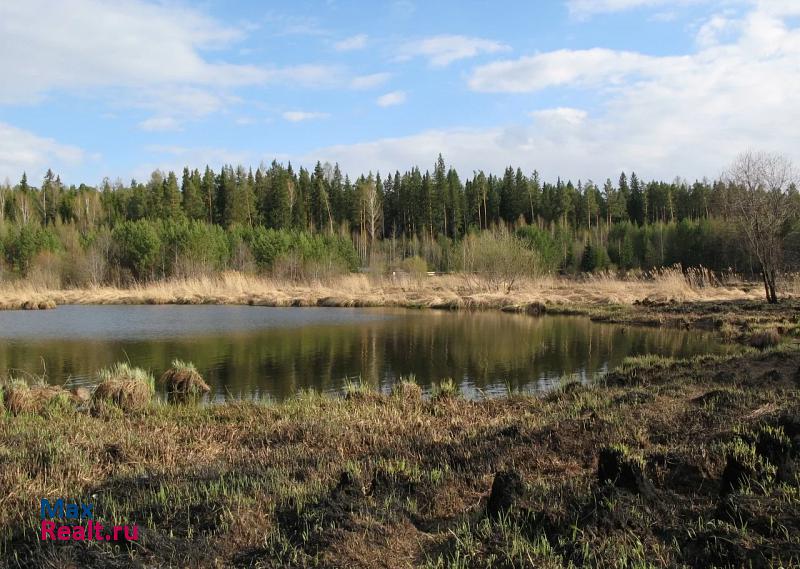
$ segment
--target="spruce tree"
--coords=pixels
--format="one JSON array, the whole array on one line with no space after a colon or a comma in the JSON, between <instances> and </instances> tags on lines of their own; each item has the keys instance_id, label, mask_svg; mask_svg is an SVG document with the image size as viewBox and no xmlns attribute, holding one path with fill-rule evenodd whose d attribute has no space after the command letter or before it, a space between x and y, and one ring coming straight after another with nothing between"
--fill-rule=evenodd
<instances>
[{"instance_id":1,"label":"spruce tree","mask_svg":"<svg viewBox=\"0 0 800 569\"><path fill-rule=\"evenodd\" d=\"M205 210L201 193L201 181L198 169L190 172L188 168L184 168L181 187L182 200L182 204L185 215L190 219L197 220L201 220L205 219Z\"/></svg>"}]
</instances>

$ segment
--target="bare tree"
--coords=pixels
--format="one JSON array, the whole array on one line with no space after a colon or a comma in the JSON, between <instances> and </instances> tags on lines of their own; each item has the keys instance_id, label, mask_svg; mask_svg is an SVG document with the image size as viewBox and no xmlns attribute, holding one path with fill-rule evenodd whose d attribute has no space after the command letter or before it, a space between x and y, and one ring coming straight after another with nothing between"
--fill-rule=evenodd
<instances>
[{"instance_id":1,"label":"bare tree","mask_svg":"<svg viewBox=\"0 0 800 569\"><path fill-rule=\"evenodd\" d=\"M795 215L793 203L787 192L796 179L796 173L790 160L783 155L761 152L746 152L738 156L731 165L724 176L729 185L730 194L727 203L728 212L738 223L746 239L750 250L761 266L767 301L772 304L777 303L776 282L783 260L783 238L786 225Z\"/></svg>"},{"instance_id":2,"label":"bare tree","mask_svg":"<svg viewBox=\"0 0 800 569\"><path fill-rule=\"evenodd\" d=\"M526 247L521 240L502 225L494 229L466 236L462 244L464 271L467 286L472 289L478 288L481 284L485 284L489 290L497 291L502 290L509 295L519 279L536 276L540 265L538 255Z\"/></svg>"},{"instance_id":3,"label":"bare tree","mask_svg":"<svg viewBox=\"0 0 800 569\"><path fill-rule=\"evenodd\" d=\"M360 190L361 205L362 233L365 231L368 237L369 251L371 257L373 241L378 237L382 213L380 199L376 184L371 175L370 177L362 182Z\"/></svg>"},{"instance_id":4,"label":"bare tree","mask_svg":"<svg viewBox=\"0 0 800 569\"><path fill-rule=\"evenodd\" d=\"M6 205L8 198L11 194L11 187L10 182L7 177L4 182L0 187L0 225L2 225L5 219Z\"/></svg>"}]
</instances>

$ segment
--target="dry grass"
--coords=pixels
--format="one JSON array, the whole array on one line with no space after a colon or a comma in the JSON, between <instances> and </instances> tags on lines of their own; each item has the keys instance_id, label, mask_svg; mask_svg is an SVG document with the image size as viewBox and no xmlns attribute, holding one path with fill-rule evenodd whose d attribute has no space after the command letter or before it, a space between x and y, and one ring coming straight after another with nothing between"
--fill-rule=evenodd
<instances>
[{"instance_id":1,"label":"dry grass","mask_svg":"<svg viewBox=\"0 0 800 569\"><path fill-rule=\"evenodd\" d=\"M396 398L409 403L415 403L421 401L423 393L421 387L416 382L414 377L412 376L407 378L403 378L392 386L391 395Z\"/></svg>"},{"instance_id":2,"label":"dry grass","mask_svg":"<svg viewBox=\"0 0 800 569\"><path fill-rule=\"evenodd\" d=\"M750 338L748 343L752 347L762 350L771 347L777 346L781 340L781 335L776 329L769 329L768 330L764 330L754 333Z\"/></svg>"},{"instance_id":3,"label":"dry grass","mask_svg":"<svg viewBox=\"0 0 800 569\"><path fill-rule=\"evenodd\" d=\"M718 301L752 299L759 299L763 291L755 286L727 286L714 281L707 271L694 271L685 275L678 269L664 269L652 273L635 275L623 279L611 274L589 275L581 279L570 279L550 276L520 280L509 294L495 291L489 282L456 274L419 279L404 275L380 277L360 274L351 274L322 281L300 283L228 271L218 276L162 281L122 289L110 287L57 290L45 289L33 283L5 283L0 291L0 308L20 308L27 302L46 305L52 302L59 304L246 304L272 306L385 306L451 308L483 308L524 307L536 303L551 305L589 305L632 304L637 301L668 302Z\"/></svg>"},{"instance_id":4,"label":"dry grass","mask_svg":"<svg viewBox=\"0 0 800 569\"><path fill-rule=\"evenodd\" d=\"M566 567L796 567L800 561L800 481L797 462L785 461L785 443L800 432L800 393L793 377L800 363L800 352L786 347L734 356L675 361L629 361L613 385L569 386L544 399L522 395L474 401L456 397L423 398L412 405L395 396L341 398L305 393L283 403L237 402L205 406L150 405L134 417L112 413L101 416L80 412L49 417L0 415L0 566L7 567ZM101 524L137 523L141 540L129 545L100 542L49 544L39 540L38 498L63 495L91 503ZM721 496L720 489L733 449L738 450L747 487ZM781 477L764 477L745 460L781 469Z\"/></svg>"},{"instance_id":5,"label":"dry grass","mask_svg":"<svg viewBox=\"0 0 800 569\"><path fill-rule=\"evenodd\" d=\"M19 380L10 380L6 385L2 386L2 402L5 409L14 416L24 413L41 413L50 406L68 402L70 398L70 393L60 387L41 384L31 385Z\"/></svg>"},{"instance_id":6,"label":"dry grass","mask_svg":"<svg viewBox=\"0 0 800 569\"><path fill-rule=\"evenodd\" d=\"M100 381L92 395L92 407L97 411L103 410L110 404L124 411L139 411L145 408L150 403L154 390L154 380L149 373L139 368L130 367L127 363L118 363L111 367L101 370L98 374Z\"/></svg>"},{"instance_id":7,"label":"dry grass","mask_svg":"<svg viewBox=\"0 0 800 569\"><path fill-rule=\"evenodd\" d=\"M160 381L166 387L168 399L172 402L179 403L184 403L200 397L205 394L210 392L210 386L206 383L201 375L193 364L181 361L176 359L172 363L172 367L161 376Z\"/></svg>"}]
</instances>

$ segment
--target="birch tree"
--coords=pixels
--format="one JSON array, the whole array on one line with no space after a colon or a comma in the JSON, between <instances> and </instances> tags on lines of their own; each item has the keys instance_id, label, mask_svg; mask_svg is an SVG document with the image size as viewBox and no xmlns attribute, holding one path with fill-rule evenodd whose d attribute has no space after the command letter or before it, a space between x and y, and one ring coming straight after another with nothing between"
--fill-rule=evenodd
<instances>
[{"instance_id":1,"label":"birch tree","mask_svg":"<svg viewBox=\"0 0 800 569\"><path fill-rule=\"evenodd\" d=\"M739 155L730 166L724 176L729 186L728 212L737 222L751 252L760 264L767 302L773 304L777 303L776 281L783 262L783 238L787 224L796 214L793 201L789 199L788 190L798 177L788 157L779 154L760 152L746 152Z\"/></svg>"}]
</instances>

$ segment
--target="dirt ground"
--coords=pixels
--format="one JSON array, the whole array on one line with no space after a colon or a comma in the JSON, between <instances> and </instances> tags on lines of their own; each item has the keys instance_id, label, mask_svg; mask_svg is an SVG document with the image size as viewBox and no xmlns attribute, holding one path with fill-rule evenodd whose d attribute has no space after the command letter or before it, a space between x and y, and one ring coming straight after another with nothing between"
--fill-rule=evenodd
<instances>
[{"instance_id":1,"label":"dirt ground","mask_svg":"<svg viewBox=\"0 0 800 569\"><path fill-rule=\"evenodd\" d=\"M284 403L234 402L212 406L155 404L134 413L109 408L94 414L73 405L48 406L34 413L0 415L0 565L11 567L760 567L800 567L800 352L786 338L779 347L683 361L649 357L631 359L595 386L570 384L544 397L513 395L506 398L466 401L447 383L424 399L413 384L403 384L390 396L354 388L344 397L326 397L306 392ZM99 521L138 524L137 542L55 544L39 541L39 499L62 497L92 502Z\"/></svg>"}]
</instances>

